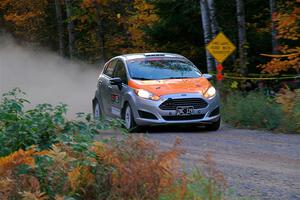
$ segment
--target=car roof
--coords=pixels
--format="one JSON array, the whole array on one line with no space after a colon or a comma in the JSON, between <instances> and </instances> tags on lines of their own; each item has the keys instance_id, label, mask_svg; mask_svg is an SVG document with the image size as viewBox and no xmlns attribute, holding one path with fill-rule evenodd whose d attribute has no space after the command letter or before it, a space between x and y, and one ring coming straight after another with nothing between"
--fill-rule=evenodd
<instances>
[{"instance_id":1,"label":"car roof","mask_svg":"<svg viewBox=\"0 0 300 200\"><path fill-rule=\"evenodd\" d=\"M154 53L142 53L128 54L122 55L117 57L121 57L126 60L129 60L141 58L158 57L166 57L181 58L185 58L185 57L178 54L168 53L156 52L152 52Z\"/></svg>"}]
</instances>

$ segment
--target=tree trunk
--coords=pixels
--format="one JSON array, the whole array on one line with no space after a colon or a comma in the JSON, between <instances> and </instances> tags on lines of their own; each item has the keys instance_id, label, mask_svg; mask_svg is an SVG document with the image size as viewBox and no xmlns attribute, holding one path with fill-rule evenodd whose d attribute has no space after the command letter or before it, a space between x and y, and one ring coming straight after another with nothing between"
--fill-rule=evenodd
<instances>
[{"instance_id":1,"label":"tree trunk","mask_svg":"<svg viewBox=\"0 0 300 200\"><path fill-rule=\"evenodd\" d=\"M212 39L212 35L211 24L209 14L209 10L207 0L200 0L201 15L203 31L204 31L204 40L206 46ZM206 52L207 71L210 72L211 72L215 70L215 66L214 59L208 51L207 49Z\"/></svg>"},{"instance_id":2,"label":"tree trunk","mask_svg":"<svg viewBox=\"0 0 300 200\"><path fill-rule=\"evenodd\" d=\"M105 41L104 29L103 20L101 18L101 8L99 4L98 4L96 0L93 0L94 7L96 8L96 20L97 26L96 31L98 38L100 46L101 55L102 55L101 59L104 61L106 61L107 57L106 58Z\"/></svg>"},{"instance_id":3,"label":"tree trunk","mask_svg":"<svg viewBox=\"0 0 300 200\"><path fill-rule=\"evenodd\" d=\"M73 59L74 55L74 43L75 39L74 32L74 23L72 19L72 9L71 11L72 1L74 0L65 0L66 6L66 10L68 22L68 27L67 25L69 40L69 45L68 43L69 49L69 53L70 59Z\"/></svg>"},{"instance_id":4,"label":"tree trunk","mask_svg":"<svg viewBox=\"0 0 300 200\"><path fill-rule=\"evenodd\" d=\"M56 15L57 23L58 34L59 44L59 53L62 57L64 54L64 32L63 25L62 16L61 1L59 0L55 0Z\"/></svg>"},{"instance_id":5,"label":"tree trunk","mask_svg":"<svg viewBox=\"0 0 300 200\"><path fill-rule=\"evenodd\" d=\"M239 48L239 52L240 70L241 74L246 75L248 70L247 69L247 48L246 29L245 15L244 4L244 0L236 0L237 15L238 29L239 42L238 46Z\"/></svg>"},{"instance_id":6,"label":"tree trunk","mask_svg":"<svg viewBox=\"0 0 300 200\"><path fill-rule=\"evenodd\" d=\"M213 0L207 0L209 11L209 13L211 25L212 36L214 37L218 34L219 30L219 26L217 22L216 16L215 1Z\"/></svg>"},{"instance_id":7,"label":"tree trunk","mask_svg":"<svg viewBox=\"0 0 300 200\"><path fill-rule=\"evenodd\" d=\"M278 46L278 41L276 37L277 36L277 32L275 26L275 22L273 20L273 15L276 11L276 0L269 0L270 7L271 23L271 27L272 43L272 52L273 54L277 54L278 52L277 48Z\"/></svg>"},{"instance_id":8,"label":"tree trunk","mask_svg":"<svg viewBox=\"0 0 300 200\"><path fill-rule=\"evenodd\" d=\"M210 22L211 24L212 38L215 38L219 32L219 26L217 22L216 16L215 1L213 0L207 0L209 12ZM215 68L216 68L218 64L217 60L214 59Z\"/></svg>"}]
</instances>

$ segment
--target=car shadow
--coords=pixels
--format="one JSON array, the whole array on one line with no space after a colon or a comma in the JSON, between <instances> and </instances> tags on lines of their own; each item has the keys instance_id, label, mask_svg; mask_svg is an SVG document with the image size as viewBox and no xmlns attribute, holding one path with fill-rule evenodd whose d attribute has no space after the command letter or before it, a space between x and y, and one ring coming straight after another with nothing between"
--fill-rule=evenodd
<instances>
[{"instance_id":1,"label":"car shadow","mask_svg":"<svg viewBox=\"0 0 300 200\"><path fill-rule=\"evenodd\" d=\"M134 133L141 134L139 133L148 134L152 134L177 133L206 133L208 132L206 128L203 126L188 126L184 125L178 126L156 126L146 127L142 127L137 131Z\"/></svg>"}]
</instances>

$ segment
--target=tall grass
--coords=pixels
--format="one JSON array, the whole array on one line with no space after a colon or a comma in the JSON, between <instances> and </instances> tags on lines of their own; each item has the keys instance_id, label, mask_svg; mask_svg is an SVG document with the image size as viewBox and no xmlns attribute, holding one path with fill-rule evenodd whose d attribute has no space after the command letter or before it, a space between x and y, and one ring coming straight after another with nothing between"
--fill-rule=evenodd
<instances>
[{"instance_id":1,"label":"tall grass","mask_svg":"<svg viewBox=\"0 0 300 200\"><path fill-rule=\"evenodd\" d=\"M261 129L274 130L288 133L292 132L293 133L300 132L300 92L298 95L297 91L289 91L287 90L283 93L278 93L275 97L271 97L267 96L260 92L254 91L246 93L238 92L232 92L226 95L226 98L222 100L222 107L221 111L223 120L227 123L236 127L247 128L257 128Z\"/></svg>"}]
</instances>

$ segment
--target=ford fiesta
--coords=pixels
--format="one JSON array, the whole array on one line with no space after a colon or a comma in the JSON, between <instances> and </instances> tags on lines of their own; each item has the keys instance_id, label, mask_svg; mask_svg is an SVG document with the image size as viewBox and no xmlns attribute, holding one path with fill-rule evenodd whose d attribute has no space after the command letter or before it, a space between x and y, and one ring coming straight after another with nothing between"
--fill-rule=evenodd
<instances>
[{"instance_id":1,"label":"ford fiesta","mask_svg":"<svg viewBox=\"0 0 300 200\"><path fill-rule=\"evenodd\" d=\"M133 54L117 56L107 62L99 76L95 96L92 102L93 106L93 113L95 118L106 117L123 119L127 129L131 130L139 126L159 125L186 124L205 125L208 130L216 130L220 128L219 98L219 94L208 80L211 76L207 74L203 74L186 58L180 55L167 53L148 53L144 54Z\"/></svg>"}]
</instances>

